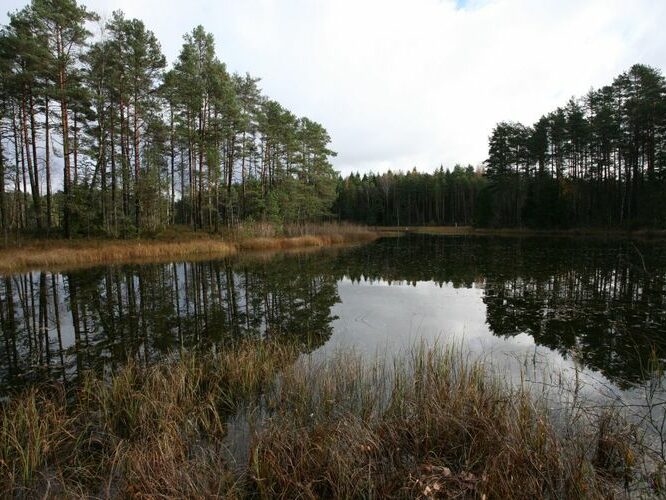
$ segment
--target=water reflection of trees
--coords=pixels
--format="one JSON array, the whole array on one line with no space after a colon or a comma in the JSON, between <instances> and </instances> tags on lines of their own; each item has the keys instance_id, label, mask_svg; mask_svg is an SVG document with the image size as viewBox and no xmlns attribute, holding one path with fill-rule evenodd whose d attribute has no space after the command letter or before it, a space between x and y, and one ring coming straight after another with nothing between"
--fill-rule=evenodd
<instances>
[{"instance_id":1,"label":"water reflection of trees","mask_svg":"<svg viewBox=\"0 0 666 500\"><path fill-rule=\"evenodd\" d=\"M323 343L331 336L331 307L339 300L335 278L311 256L294 256L273 261L248 263L226 261L100 268L59 274L32 273L0 279L0 323L2 334L0 349L0 383L6 388L51 375L70 382L88 369L111 370L130 359L143 363L151 362L177 347L207 346L235 338L251 336L298 338L309 350Z\"/></svg>"},{"instance_id":2,"label":"water reflection of trees","mask_svg":"<svg viewBox=\"0 0 666 500\"><path fill-rule=\"evenodd\" d=\"M384 240L347 251L303 256L284 256L264 262L231 260L181 264L113 267L57 274L37 273L0 278L0 378L5 387L48 374L71 381L86 369L111 370L129 358L148 364L175 347L205 346L244 336L295 336L308 341L312 348L325 342L331 334L331 307L339 301L336 282L342 278L407 282L428 281L460 287L483 287L488 326L496 336L512 336L525 331L541 344L566 353L576 352L583 362L617 380L641 380L641 369L653 348L661 358L666 358L666 342L661 338L666 331L666 246L662 243L640 244L640 255L632 243L551 239L440 238L416 236Z\"/></svg>"},{"instance_id":3,"label":"water reflection of trees","mask_svg":"<svg viewBox=\"0 0 666 500\"><path fill-rule=\"evenodd\" d=\"M663 242L634 244L627 242L593 240L541 239L412 237L408 239L383 240L373 247L360 248L338 260L338 269L354 280L431 281L441 284L449 283L456 287L483 286L488 326L496 336L513 336L525 331L539 343L568 355L575 353L586 365L598 369L616 381L639 381L645 376L644 369L653 349L659 357L666 358L666 266L666 246Z\"/></svg>"}]
</instances>

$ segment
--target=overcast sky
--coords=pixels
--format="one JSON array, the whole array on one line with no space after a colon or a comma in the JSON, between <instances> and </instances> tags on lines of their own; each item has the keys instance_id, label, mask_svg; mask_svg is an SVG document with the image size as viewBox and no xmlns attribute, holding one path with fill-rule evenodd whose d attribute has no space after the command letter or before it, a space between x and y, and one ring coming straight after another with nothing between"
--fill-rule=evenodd
<instances>
[{"instance_id":1,"label":"overcast sky","mask_svg":"<svg viewBox=\"0 0 666 500\"><path fill-rule=\"evenodd\" d=\"M336 168L341 172L416 168L427 170L457 163L477 165L486 158L488 134L495 123L504 119L530 123L570 98L604 84L636 62L666 69L666 0L253 0L89 0L82 2L106 18L117 8L144 21L156 34L170 63L178 53L184 33L200 23L215 36L218 55L231 71L261 77L262 91L298 115L305 115L325 125L332 137ZM2 0L2 13L24 6L25 0Z\"/></svg>"}]
</instances>

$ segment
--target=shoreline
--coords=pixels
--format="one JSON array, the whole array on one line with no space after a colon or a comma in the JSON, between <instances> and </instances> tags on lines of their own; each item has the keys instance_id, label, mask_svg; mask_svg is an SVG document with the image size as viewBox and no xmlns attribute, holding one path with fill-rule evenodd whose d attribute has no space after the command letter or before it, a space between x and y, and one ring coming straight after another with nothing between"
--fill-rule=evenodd
<instances>
[{"instance_id":1,"label":"shoreline","mask_svg":"<svg viewBox=\"0 0 666 500\"><path fill-rule=\"evenodd\" d=\"M0 244L0 276L32 271L59 271L104 265L158 263L180 260L200 260L208 258L223 258L247 253L254 254L295 251L370 242L383 237L398 237L409 234L449 236L534 237L623 239L666 239L666 230L573 229L565 230L541 230L522 228L475 228L471 226L362 226L332 224L306 229L305 234L291 235L274 235L230 236L195 233L187 231L154 238L141 238L130 240L101 238L97 239L27 239L22 242Z\"/></svg>"},{"instance_id":2,"label":"shoreline","mask_svg":"<svg viewBox=\"0 0 666 500\"><path fill-rule=\"evenodd\" d=\"M367 226L372 230L380 233L401 234L423 234L453 236L495 236L518 237L579 237L616 239L620 238L633 239L666 239L666 230L660 229L646 229L634 230L591 228L557 229L546 230L523 228L477 228L470 226Z\"/></svg>"},{"instance_id":3,"label":"shoreline","mask_svg":"<svg viewBox=\"0 0 666 500\"><path fill-rule=\"evenodd\" d=\"M198 260L206 258L221 258L248 253L256 254L338 246L372 241L380 237L382 233L363 227L350 226L338 228L324 232L293 236L260 236L233 238L184 234L170 240L150 239L122 240L107 239L65 240L29 240L22 244L11 244L0 247L0 275L8 275L30 271L63 270L104 265L123 264L133 264L182 260Z\"/></svg>"}]
</instances>

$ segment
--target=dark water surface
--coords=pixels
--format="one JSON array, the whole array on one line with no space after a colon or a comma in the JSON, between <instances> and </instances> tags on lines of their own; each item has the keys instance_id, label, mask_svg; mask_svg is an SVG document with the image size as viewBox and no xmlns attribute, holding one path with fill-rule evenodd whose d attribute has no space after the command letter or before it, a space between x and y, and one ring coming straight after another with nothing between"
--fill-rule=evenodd
<instances>
[{"instance_id":1,"label":"dark water surface","mask_svg":"<svg viewBox=\"0 0 666 500\"><path fill-rule=\"evenodd\" d=\"M303 339L304 351L322 353L349 347L369 353L387 353L406 348L423 338L445 342L455 338L492 361L538 357L554 367L579 366L587 373L620 390L645 382L650 354L666 359L666 242L605 241L590 239L458 237L414 235L401 238L388 238L360 247L261 259L241 257L207 262L114 266L59 273L36 272L0 278L0 391L4 393L35 381L53 378L72 384L87 370L110 373L131 358L141 363L152 363L180 346L207 349L232 338L255 336Z\"/></svg>"}]
</instances>

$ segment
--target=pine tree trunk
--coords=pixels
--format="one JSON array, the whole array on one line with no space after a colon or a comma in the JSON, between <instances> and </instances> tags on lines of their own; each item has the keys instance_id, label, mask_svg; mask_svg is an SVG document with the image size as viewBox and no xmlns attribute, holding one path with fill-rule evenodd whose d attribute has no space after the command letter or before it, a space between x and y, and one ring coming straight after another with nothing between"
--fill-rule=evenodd
<instances>
[{"instance_id":1,"label":"pine tree trunk","mask_svg":"<svg viewBox=\"0 0 666 500\"><path fill-rule=\"evenodd\" d=\"M12 126L14 150L15 166L15 198L16 224L17 234L23 223L23 214L21 204L22 197L21 196L21 189L20 176L22 160L22 151L21 140L18 132L18 128L16 122L16 109L12 106Z\"/></svg>"},{"instance_id":2,"label":"pine tree trunk","mask_svg":"<svg viewBox=\"0 0 666 500\"><path fill-rule=\"evenodd\" d=\"M105 129L106 125L106 120L103 109L99 116L99 154L98 163L100 171L101 206L102 224L106 233L108 233L108 197L106 163L106 133ZM94 187L91 183L91 190Z\"/></svg>"},{"instance_id":3,"label":"pine tree trunk","mask_svg":"<svg viewBox=\"0 0 666 500\"><path fill-rule=\"evenodd\" d=\"M35 213L36 228L41 230L41 221L39 213L40 201L38 188L34 174L33 167L33 157L31 153L30 142L28 132L26 102L26 97L24 92L21 98L21 121L23 136L24 157L27 164L28 176L29 176L33 202L33 209ZM25 177L25 163L24 165L24 179Z\"/></svg>"},{"instance_id":4,"label":"pine tree trunk","mask_svg":"<svg viewBox=\"0 0 666 500\"><path fill-rule=\"evenodd\" d=\"M203 111L201 111L199 115L199 132L200 137L199 152L199 168L197 204L198 212L197 222L200 228L203 228L203 178L203 169L204 147L205 142L204 140L205 128Z\"/></svg>"},{"instance_id":5,"label":"pine tree trunk","mask_svg":"<svg viewBox=\"0 0 666 500\"><path fill-rule=\"evenodd\" d=\"M121 156L122 178L122 197L123 219L124 219L123 224L126 224L129 216L129 181L128 164L129 160L126 147L126 128L124 110L124 105L121 98L120 103L120 140Z\"/></svg>"},{"instance_id":6,"label":"pine tree trunk","mask_svg":"<svg viewBox=\"0 0 666 500\"><path fill-rule=\"evenodd\" d=\"M114 117L115 115L113 105L111 105L110 114L110 143L111 165L111 223L114 229L114 233L117 233L117 185L116 162L115 139L115 132Z\"/></svg>"},{"instance_id":7,"label":"pine tree trunk","mask_svg":"<svg viewBox=\"0 0 666 500\"><path fill-rule=\"evenodd\" d=\"M2 133L2 128L0 128L0 227L3 231L3 235L6 240L7 236L8 220L6 211L5 200L5 173L4 152L3 148L4 140Z\"/></svg>"},{"instance_id":8,"label":"pine tree trunk","mask_svg":"<svg viewBox=\"0 0 666 500\"><path fill-rule=\"evenodd\" d=\"M174 119L173 106L174 105L170 104L170 169L171 179L170 214L170 220L171 224L175 224L175 167L175 155L174 132Z\"/></svg>"},{"instance_id":9,"label":"pine tree trunk","mask_svg":"<svg viewBox=\"0 0 666 500\"><path fill-rule=\"evenodd\" d=\"M140 179L140 151L139 147L140 143L140 136L138 124L138 98L136 92L134 95L134 114L133 118L134 132L134 173L135 177L134 181L135 209L135 222L137 231L140 231L141 225L141 209L139 188L140 189L139 183Z\"/></svg>"},{"instance_id":10,"label":"pine tree trunk","mask_svg":"<svg viewBox=\"0 0 666 500\"><path fill-rule=\"evenodd\" d=\"M78 185L78 127L78 114L75 108L73 115L73 139L72 143L73 165L73 185L76 186Z\"/></svg>"},{"instance_id":11,"label":"pine tree trunk","mask_svg":"<svg viewBox=\"0 0 666 500\"><path fill-rule=\"evenodd\" d=\"M47 194L46 198L47 210L46 218L47 228L50 230L52 226L52 203L51 180L50 149L50 120L49 99L47 95L45 98L45 162L46 184Z\"/></svg>"},{"instance_id":12,"label":"pine tree trunk","mask_svg":"<svg viewBox=\"0 0 666 500\"><path fill-rule=\"evenodd\" d=\"M31 134L31 140L34 174L33 173L34 181L34 185L33 200L34 198L37 225L38 229L41 229L43 225L42 220L42 215L41 196L39 182L39 175L37 155L36 138L35 111L34 113L34 100L32 92L30 88L29 97L29 110Z\"/></svg>"},{"instance_id":13,"label":"pine tree trunk","mask_svg":"<svg viewBox=\"0 0 666 500\"><path fill-rule=\"evenodd\" d=\"M65 86L66 78L66 68L60 67L58 76L59 81L61 116L61 122L63 141L64 176L63 183L64 204L63 211L63 224L64 234L66 238L71 238L71 232L70 220L71 214L71 175L69 151L69 135L68 112L68 105ZM62 42L62 32L57 32L57 51L58 59L62 58L64 54Z\"/></svg>"}]
</instances>

